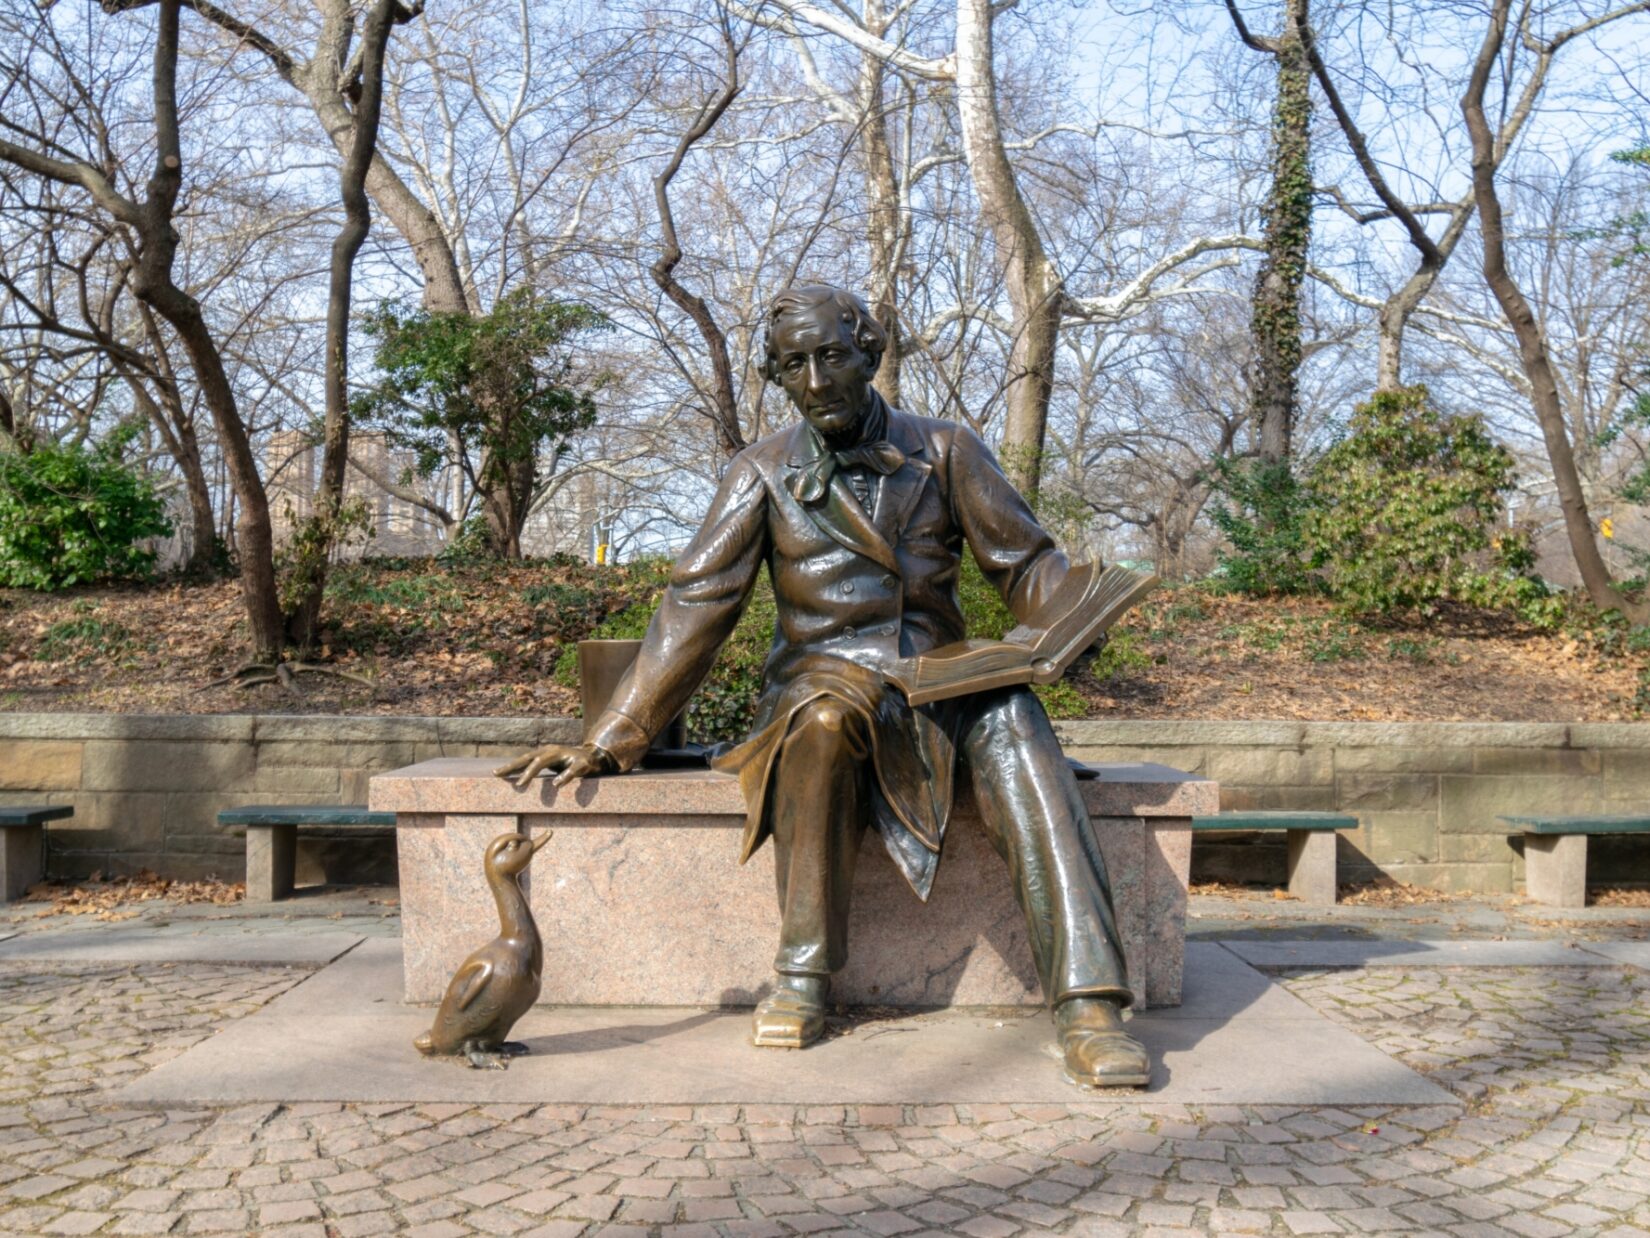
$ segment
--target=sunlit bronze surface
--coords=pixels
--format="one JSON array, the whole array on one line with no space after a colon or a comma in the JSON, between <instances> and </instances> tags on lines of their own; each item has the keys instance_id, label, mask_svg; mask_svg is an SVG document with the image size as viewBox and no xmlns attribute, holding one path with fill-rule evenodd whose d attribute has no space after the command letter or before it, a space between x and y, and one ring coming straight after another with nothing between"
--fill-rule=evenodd
<instances>
[{"instance_id":1,"label":"sunlit bronze surface","mask_svg":"<svg viewBox=\"0 0 1650 1238\"><path fill-rule=\"evenodd\" d=\"M587 739L643 644L642 640L588 639L577 643L582 713L585 722L584 731ZM654 749L681 749L685 742L685 722L679 713L651 742Z\"/></svg>"},{"instance_id":2,"label":"sunlit bronze surface","mask_svg":"<svg viewBox=\"0 0 1650 1238\"><path fill-rule=\"evenodd\" d=\"M474 1068L505 1069L508 1057L527 1052L525 1046L508 1040L509 1031L537 1000L541 990L543 956L541 940L518 880L539 848L552 836L548 831L533 839L514 833L501 834L489 843L483 861L485 874L500 916L500 935L470 955L452 977L431 1029L415 1041L415 1048L428 1056L464 1056Z\"/></svg>"},{"instance_id":3,"label":"sunlit bronze surface","mask_svg":"<svg viewBox=\"0 0 1650 1238\"><path fill-rule=\"evenodd\" d=\"M748 810L742 859L773 837L781 905L777 973L824 983L843 964L855 853L862 831L874 828L918 896L926 899L937 870L960 764L965 769L988 836L1005 863L1026 916L1037 971L1049 1005L1096 998L1112 1015L1131 1000L1104 868L1075 782L1040 703L1028 688L1005 688L913 708L879 671L896 658L932 649L965 636L956 583L965 546L1022 622L1058 587L1070 566L979 438L959 423L914 416L887 406L871 387L884 337L856 297L829 288L803 288L779 297L770 316L768 369L804 420L753 445L732 460L698 534L679 558L635 661L579 748L548 746L501 767L501 775L561 771L558 779L638 765L652 738L680 711L716 660L765 564L774 585L778 619L752 736L716 762L740 777ZM1092 1053L1075 1063L1068 1047L1068 1066L1081 1081L1137 1082L1134 1056ZM757 1011L756 1040L763 1044L763 1028L789 999L780 993Z\"/></svg>"}]
</instances>

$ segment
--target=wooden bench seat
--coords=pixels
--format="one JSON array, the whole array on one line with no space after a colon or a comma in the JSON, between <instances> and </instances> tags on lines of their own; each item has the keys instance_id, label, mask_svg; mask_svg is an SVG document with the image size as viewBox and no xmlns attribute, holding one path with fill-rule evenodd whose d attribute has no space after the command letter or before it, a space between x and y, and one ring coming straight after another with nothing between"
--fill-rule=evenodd
<instances>
[{"instance_id":1,"label":"wooden bench seat","mask_svg":"<svg viewBox=\"0 0 1650 1238\"><path fill-rule=\"evenodd\" d=\"M1286 831L1288 891L1301 901L1316 905L1334 905L1337 899L1336 830L1357 828L1358 820L1355 816L1327 812L1263 811L1230 811L1211 816L1192 817L1193 833L1219 831Z\"/></svg>"},{"instance_id":2,"label":"wooden bench seat","mask_svg":"<svg viewBox=\"0 0 1650 1238\"><path fill-rule=\"evenodd\" d=\"M217 817L220 827L246 831L246 901L251 902L273 902L290 896L295 884L297 834L302 830L344 830L393 835L396 821L394 812L374 812L361 805L250 805L221 811Z\"/></svg>"},{"instance_id":3,"label":"wooden bench seat","mask_svg":"<svg viewBox=\"0 0 1650 1238\"><path fill-rule=\"evenodd\" d=\"M21 897L29 887L42 880L44 873L44 822L71 817L74 810L70 805L52 806L0 806L0 904L9 903Z\"/></svg>"},{"instance_id":4,"label":"wooden bench seat","mask_svg":"<svg viewBox=\"0 0 1650 1238\"><path fill-rule=\"evenodd\" d=\"M1586 902L1586 867L1589 835L1650 834L1650 815L1553 815L1502 815L1499 819L1515 827L1514 833L1523 835L1526 866L1526 893L1533 900L1559 907L1584 907Z\"/></svg>"}]
</instances>

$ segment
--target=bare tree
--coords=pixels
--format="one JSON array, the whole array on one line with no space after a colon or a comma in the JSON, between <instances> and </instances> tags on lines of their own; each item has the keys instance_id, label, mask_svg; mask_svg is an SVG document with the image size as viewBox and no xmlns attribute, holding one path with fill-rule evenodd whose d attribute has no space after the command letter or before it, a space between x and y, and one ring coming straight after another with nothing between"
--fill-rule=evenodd
<instances>
[{"instance_id":1,"label":"bare tree","mask_svg":"<svg viewBox=\"0 0 1650 1238\"><path fill-rule=\"evenodd\" d=\"M1599 549L1565 420L1556 376L1541 327L1528 300L1511 271L1507 259L1504 215L1496 183L1496 137L1486 115L1486 99L1512 24L1514 36L1527 43L1538 41L1526 26L1530 9L1522 8L1517 26L1511 22L1512 0L1493 0L1486 31L1460 104L1472 143L1472 182L1483 241L1483 275L1518 340L1520 361L1529 383L1531 402L1541 427L1571 549L1588 595L1599 608L1619 610L1636 624L1650 622L1650 601L1627 597L1615 584ZM1650 4L1637 4L1573 28L1561 37L1567 40L1629 11L1650 11Z\"/></svg>"},{"instance_id":2,"label":"bare tree","mask_svg":"<svg viewBox=\"0 0 1650 1238\"><path fill-rule=\"evenodd\" d=\"M708 135L740 93L739 47L725 13L719 21L723 49L724 81L719 90L702 105L677 144L666 165L654 179L653 186L664 250L649 269L654 282L695 324L707 349L713 376L711 419L723 452L730 458L746 445L741 430L732 369L726 337L705 299L686 288L675 273L683 255L668 191L692 147Z\"/></svg>"},{"instance_id":3,"label":"bare tree","mask_svg":"<svg viewBox=\"0 0 1650 1238\"><path fill-rule=\"evenodd\" d=\"M1272 116L1272 177L1264 208L1264 252L1254 285L1251 329L1255 340L1250 399L1253 419L1258 428L1260 461L1269 466L1287 466L1290 459L1297 398L1297 373L1302 359L1301 288L1306 277L1312 218L1310 69L1301 32L1309 28L1309 0L1285 0L1282 29L1275 38L1252 33L1234 0L1225 0L1231 18L1244 45L1271 56L1276 64L1276 94Z\"/></svg>"},{"instance_id":4,"label":"bare tree","mask_svg":"<svg viewBox=\"0 0 1650 1238\"><path fill-rule=\"evenodd\" d=\"M1436 192L1423 201L1408 200L1393 183L1392 163L1382 159L1325 59L1319 36L1303 11L1295 24L1313 71L1359 170L1378 201L1375 205L1354 204L1337 185L1324 190L1359 225L1395 219L1416 256L1415 268L1399 286L1378 302L1377 390L1394 390L1403 384L1405 332L1435 286L1471 221L1480 199L1470 183L1453 197ZM1541 31L1556 15L1527 5L1520 10L1518 39L1506 66L1506 95L1497 105L1497 116L1485 155L1492 178L1515 150L1546 89L1558 53L1576 38L1646 8L1635 2L1584 19L1546 38ZM1406 171L1428 159L1441 169L1432 179L1468 171L1454 149L1445 121L1430 122L1435 137L1425 151L1394 152L1386 157ZM1378 99L1392 92L1374 76L1376 56L1359 49L1357 86L1366 97ZM1410 71L1423 70L1407 46L1414 36L1407 26L1382 33L1383 42L1397 44L1401 63ZM1407 21L1455 20L1455 15L1427 10L1410 15ZM1435 237L1428 227L1430 220L1442 220ZM1426 97L1438 87L1423 85L1423 115ZM1475 167L1479 159L1475 146L1469 160ZM1462 28L1464 38L1471 38L1470 25ZM1522 73L1521 85L1514 80L1514 71Z\"/></svg>"},{"instance_id":5,"label":"bare tree","mask_svg":"<svg viewBox=\"0 0 1650 1238\"><path fill-rule=\"evenodd\" d=\"M355 96L356 106L351 116L348 146L339 170L339 186L345 219L331 247L324 370L325 406L320 474L311 517L298 535L291 588L292 600L286 619L288 640L302 653L319 645L321 611L329 556L338 537L342 515L350 430L348 346L355 260L370 231L371 215L365 184L377 150L387 46L393 27L415 18L420 10L404 8L397 0L375 0L363 23L358 57L352 61L340 91Z\"/></svg>"},{"instance_id":6,"label":"bare tree","mask_svg":"<svg viewBox=\"0 0 1650 1238\"><path fill-rule=\"evenodd\" d=\"M1045 231L1025 192L1010 149L1033 149L1043 138L1083 128L1066 122L1051 125L1021 142L1009 139L1000 101L995 22L1015 6L984 0L955 0L953 50L941 56L924 56L873 31L866 22L804 0L774 0L795 21L834 36L912 78L951 84L962 153L982 219L992 242L1010 312L1006 328L1009 344L1002 390L1006 409L1002 444L1005 466L1021 490L1034 497L1039 487L1061 326L1066 322L1115 322L1162 295L1178 295L1211 268L1230 264L1226 257L1196 269L1182 270L1205 253L1236 248L1259 248L1259 241L1233 235L1203 237L1141 272L1112 295L1075 295L1048 248ZM961 307L970 316L982 313L985 307ZM1177 277L1172 289L1163 283L1172 273Z\"/></svg>"},{"instance_id":7,"label":"bare tree","mask_svg":"<svg viewBox=\"0 0 1650 1238\"><path fill-rule=\"evenodd\" d=\"M27 172L82 190L95 206L129 231L135 244L130 279L133 294L168 323L186 351L203 398L212 415L218 439L239 504L238 536L243 591L254 657L277 661L284 642L273 557L273 540L267 496L224 360L198 301L174 281L180 235L174 224L184 178L177 84L179 52L180 0L159 0L154 35L151 91L154 162L142 200L122 192L110 167L59 149L48 140L30 146L0 138L0 158Z\"/></svg>"}]
</instances>

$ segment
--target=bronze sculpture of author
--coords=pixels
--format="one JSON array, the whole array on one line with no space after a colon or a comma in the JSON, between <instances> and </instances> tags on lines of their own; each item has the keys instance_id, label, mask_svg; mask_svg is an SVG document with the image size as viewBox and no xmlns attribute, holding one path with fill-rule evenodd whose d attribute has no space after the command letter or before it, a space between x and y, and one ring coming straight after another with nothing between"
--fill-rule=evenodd
<instances>
[{"instance_id":1,"label":"bronze sculpture of author","mask_svg":"<svg viewBox=\"0 0 1650 1238\"><path fill-rule=\"evenodd\" d=\"M887 337L858 297L841 289L813 284L786 290L769 309L765 372L789 396L804 420L746 448L730 464L699 532L678 560L635 662L582 746L546 745L498 769L523 784L544 770L557 772L556 782L632 768L701 682L735 625L763 563L770 569L778 616L754 733L716 763L739 776L749 811L740 860L773 839L781 916L775 988L754 1012L753 1042L798 1049L821 1035L830 976L846 962L849 902L860 841L872 827L919 897L929 894L950 812L958 760L967 765L983 828L1005 862L1027 920L1035 968L1054 1018L1068 1077L1087 1086L1144 1085L1150 1076L1147 1054L1123 1028L1119 1012L1131 999L1105 872L1078 787L1041 706L1028 687L997 689L913 708L878 672L894 659L960 640L965 634L956 589L964 544L1017 617L1026 618L1056 589L1070 566L977 436L958 424L910 415L888 406L871 386Z\"/></svg>"}]
</instances>

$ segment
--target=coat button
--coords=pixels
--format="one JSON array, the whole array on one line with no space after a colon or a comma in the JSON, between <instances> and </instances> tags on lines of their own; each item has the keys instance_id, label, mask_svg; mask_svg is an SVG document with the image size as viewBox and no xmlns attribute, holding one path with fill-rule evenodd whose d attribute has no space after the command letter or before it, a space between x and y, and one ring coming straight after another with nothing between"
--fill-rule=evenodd
<instances>
[{"instance_id":1,"label":"coat button","mask_svg":"<svg viewBox=\"0 0 1650 1238\"><path fill-rule=\"evenodd\" d=\"M851 581L847 581L842 587L842 591L844 594L851 595L855 590L855 584Z\"/></svg>"},{"instance_id":2,"label":"coat button","mask_svg":"<svg viewBox=\"0 0 1650 1238\"><path fill-rule=\"evenodd\" d=\"M853 639L857 636L857 632L855 628L851 626L845 628L843 634L846 639Z\"/></svg>"},{"instance_id":3,"label":"coat button","mask_svg":"<svg viewBox=\"0 0 1650 1238\"><path fill-rule=\"evenodd\" d=\"M895 576L890 574L883 577L881 582L883 586L891 588L898 583Z\"/></svg>"},{"instance_id":4,"label":"coat button","mask_svg":"<svg viewBox=\"0 0 1650 1238\"><path fill-rule=\"evenodd\" d=\"M887 625L882 628L882 635L894 635L896 631L896 627L893 625Z\"/></svg>"}]
</instances>

